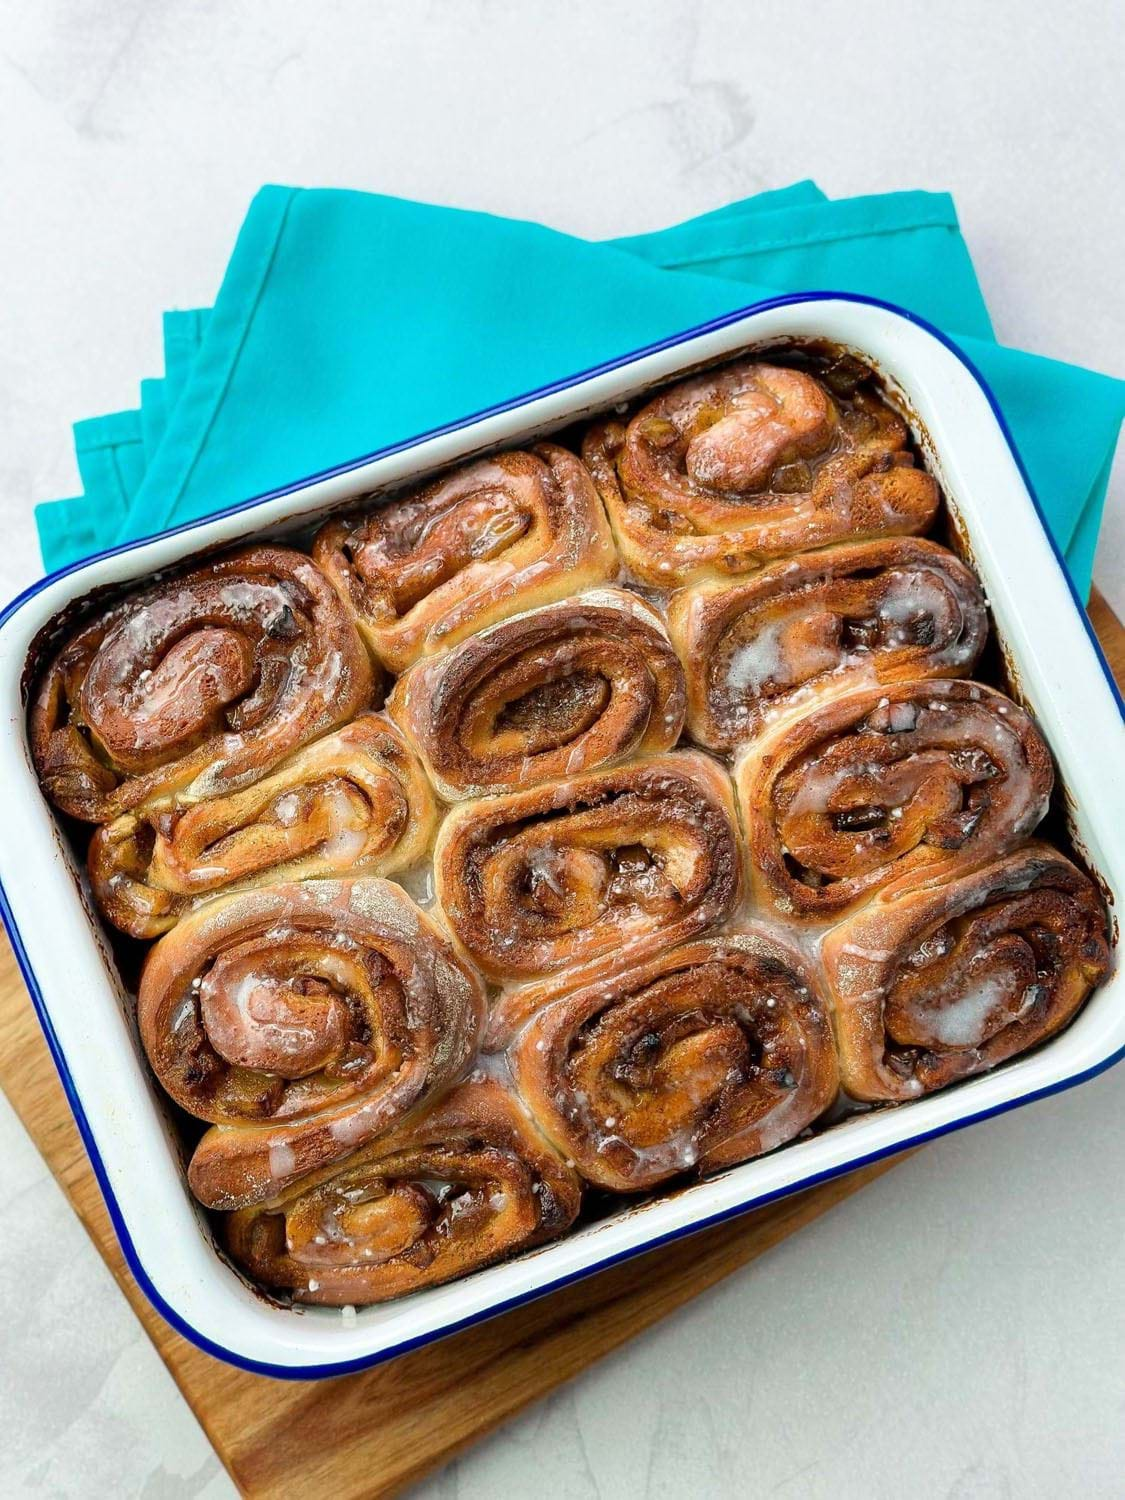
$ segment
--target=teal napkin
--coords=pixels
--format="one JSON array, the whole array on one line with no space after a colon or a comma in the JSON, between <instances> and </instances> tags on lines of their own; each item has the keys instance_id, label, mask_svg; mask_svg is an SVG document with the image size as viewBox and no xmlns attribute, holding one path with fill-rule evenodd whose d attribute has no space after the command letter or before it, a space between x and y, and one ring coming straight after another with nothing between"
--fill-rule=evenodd
<instances>
[{"instance_id":1,"label":"teal napkin","mask_svg":"<svg viewBox=\"0 0 1125 1500\"><path fill-rule=\"evenodd\" d=\"M108 546L158 532L468 415L780 292L827 290L869 294L906 306L949 334L991 383L1076 587L1085 597L1115 439L1125 410L1125 382L998 345L949 196L914 192L832 201L809 181L748 199L656 233L594 244L535 224L350 191L265 187L252 202L213 309L164 314L165 379L142 381L140 409L79 422L74 431L84 495L36 507L43 562L52 570Z\"/></svg>"}]
</instances>

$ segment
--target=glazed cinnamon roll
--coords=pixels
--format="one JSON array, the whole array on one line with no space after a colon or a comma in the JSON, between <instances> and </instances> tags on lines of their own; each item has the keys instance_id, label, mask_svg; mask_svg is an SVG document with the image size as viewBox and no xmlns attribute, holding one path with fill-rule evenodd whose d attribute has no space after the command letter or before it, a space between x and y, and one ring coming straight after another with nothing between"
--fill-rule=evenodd
<instances>
[{"instance_id":1,"label":"glazed cinnamon roll","mask_svg":"<svg viewBox=\"0 0 1125 1500\"><path fill-rule=\"evenodd\" d=\"M482 987L442 934L397 886L378 878L277 885L218 898L185 919L152 948L143 969L138 1004L140 1035L156 1077L179 1106L213 1126L201 1139L190 1164L189 1181L198 1199L211 1208L235 1209L268 1199L295 1181L367 1144L460 1074L477 1045L483 1012Z\"/></svg>"},{"instance_id":2,"label":"glazed cinnamon roll","mask_svg":"<svg viewBox=\"0 0 1125 1500\"><path fill-rule=\"evenodd\" d=\"M398 681L386 705L421 756L440 794L450 800L487 795L550 779L558 779L635 756L670 749L682 729L686 703L683 671L657 612L633 593L601 588L502 621L439 656L421 660Z\"/></svg>"},{"instance_id":3,"label":"glazed cinnamon roll","mask_svg":"<svg viewBox=\"0 0 1125 1500\"><path fill-rule=\"evenodd\" d=\"M668 947L717 923L730 914L739 898L741 879L737 821L729 780L721 766L699 752L683 751L455 808L443 825L434 860L438 900L449 925L477 967L495 981L527 980L571 968L612 951L618 962L637 961L656 945Z\"/></svg>"},{"instance_id":4,"label":"glazed cinnamon roll","mask_svg":"<svg viewBox=\"0 0 1125 1500\"><path fill-rule=\"evenodd\" d=\"M86 821L105 822L144 803L169 804L185 793L193 798L231 792L252 782L302 745L347 720L370 701L374 683L367 654L351 620L327 579L306 556L263 544L219 558L111 608L68 640L52 661L34 695L30 715L30 742L38 774L48 796L66 813Z\"/></svg>"},{"instance_id":5,"label":"glazed cinnamon roll","mask_svg":"<svg viewBox=\"0 0 1125 1500\"><path fill-rule=\"evenodd\" d=\"M542 443L532 450L503 453L454 471L414 495L375 505L359 515L329 521L314 541L313 556L332 579L376 657L396 675L422 655L450 645L512 613L561 598L611 578L619 566L608 525L594 484L580 459L554 444Z\"/></svg>"},{"instance_id":6,"label":"glazed cinnamon roll","mask_svg":"<svg viewBox=\"0 0 1125 1500\"><path fill-rule=\"evenodd\" d=\"M627 421L611 420L593 427L583 444L583 455L605 502L621 554L633 573L654 585L684 584L711 573L727 576L749 572L768 559L840 541L924 532L934 518L939 498L935 480L914 466L905 423L864 383L847 383L838 395L810 373L745 358L665 390Z\"/></svg>"},{"instance_id":7,"label":"glazed cinnamon roll","mask_svg":"<svg viewBox=\"0 0 1125 1500\"><path fill-rule=\"evenodd\" d=\"M975 682L938 680L895 684L852 692L792 720L750 747L736 766L735 780L750 849L756 899L799 919L833 920L894 877L942 862L966 863L1006 851L1032 832L1046 811L1054 777L1050 753L1029 716L1003 694Z\"/></svg>"},{"instance_id":8,"label":"glazed cinnamon roll","mask_svg":"<svg viewBox=\"0 0 1125 1500\"><path fill-rule=\"evenodd\" d=\"M223 1234L233 1258L260 1284L292 1293L295 1301L339 1306L373 1304L457 1278L563 1233L575 1219L581 1202L580 1180L543 1138L518 1102L498 1083L485 1079L461 1084L425 1114L333 1166L300 1181L269 1203L237 1212L226 1221Z\"/></svg>"},{"instance_id":9,"label":"glazed cinnamon roll","mask_svg":"<svg viewBox=\"0 0 1125 1500\"><path fill-rule=\"evenodd\" d=\"M743 583L709 580L676 592L669 601L668 628L686 668L689 731L698 742L716 750L728 750L758 733L766 724L813 700L820 689L838 692L864 684L965 674L972 670L987 637L987 618L982 592L972 572L949 551L930 541L896 538L823 549L771 565Z\"/></svg>"},{"instance_id":10,"label":"glazed cinnamon roll","mask_svg":"<svg viewBox=\"0 0 1125 1500\"><path fill-rule=\"evenodd\" d=\"M1065 1025L1109 969L1103 902L1091 882L1050 846L1037 842L943 882L916 875L896 882L823 939L823 959L834 1009L843 1085L852 1096L865 1100L906 1100L990 1068L1053 1035Z\"/></svg>"},{"instance_id":11,"label":"glazed cinnamon roll","mask_svg":"<svg viewBox=\"0 0 1125 1500\"><path fill-rule=\"evenodd\" d=\"M382 717L364 713L347 726L298 751L275 772L240 791L188 805L132 811L97 830L89 847L88 866L94 895L102 912L115 926L137 938L153 938L170 929L184 913L220 893L249 886L348 873L384 875L411 868L429 850L437 820L437 804L424 772L399 731Z\"/></svg>"},{"instance_id":12,"label":"glazed cinnamon roll","mask_svg":"<svg viewBox=\"0 0 1125 1500\"><path fill-rule=\"evenodd\" d=\"M703 1172L747 1160L792 1140L827 1108L837 1093L837 1066L827 1014L810 972L796 954L765 935L745 933L692 942L636 967L615 972L608 962L592 983L549 1002L534 1014L510 1045L509 1054L521 1094L546 1135L590 1181L613 1191L629 1192L651 1187L691 1168Z\"/></svg>"}]
</instances>

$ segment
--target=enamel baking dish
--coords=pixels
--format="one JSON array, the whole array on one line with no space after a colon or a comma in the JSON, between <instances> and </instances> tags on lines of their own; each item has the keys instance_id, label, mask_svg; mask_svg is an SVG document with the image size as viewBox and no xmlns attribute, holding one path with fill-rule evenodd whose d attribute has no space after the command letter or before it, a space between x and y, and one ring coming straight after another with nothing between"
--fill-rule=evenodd
<instances>
[{"instance_id":1,"label":"enamel baking dish","mask_svg":"<svg viewBox=\"0 0 1125 1500\"><path fill-rule=\"evenodd\" d=\"M0 699L6 731L0 738L0 898L4 920L131 1270L151 1301L178 1331L213 1355L274 1376L309 1378L355 1370L441 1336L654 1246L927 1139L1090 1078L1125 1055L1125 975L1118 966L1065 1032L1037 1051L936 1094L893 1108L860 1114L814 1137L581 1228L568 1237L453 1283L343 1317L337 1309L284 1309L255 1292L216 1252L206 1218L188 1194L175 1135L139 1049L125 992L82 888L82 876L39 791L27 748L21 685L34 637L60 611L97 589L139 582L207 547L295 530L351 497L399 485L483 450L520 444L680 375L693 366L782 341L820 339L847 346L878 369L908 415L985 587L1016 689L1037 717L1058 762L1074 843L1106 894L1114 936L1125 890L1125 741L1120 700L1042 522L991 395L977 374L939 334L901 311L866 299L812 293L758 305L438 431L252 500L204 521L107 553L38 583L0 615Z\"/></svg>"}]
</instances>

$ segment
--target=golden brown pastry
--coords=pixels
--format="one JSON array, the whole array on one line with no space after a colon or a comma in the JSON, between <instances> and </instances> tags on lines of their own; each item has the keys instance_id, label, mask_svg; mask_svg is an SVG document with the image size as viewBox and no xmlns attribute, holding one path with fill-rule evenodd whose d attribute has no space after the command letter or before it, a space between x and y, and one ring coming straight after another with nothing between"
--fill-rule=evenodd
<instances>
[{"instance_id":1,"label":"golden brown pastry","mask_svg":"<svg viewBox=\"0 0 1125 1500\"><path fill-rule=\"evenodd\" d=\"M660 586L682 585L713 573L729 576L747 573L768 559L840 541L924 532L934 518L939 498L935 480L914 465L905 424L865 383L837 396L810 373L746 358L665 389L627 421L609 420L590 429L582 453L604 500L623 559L641 581Z\"/></svg>"},{"instance_id":2,"label":"golden brown pastry","mask_svg":"<svg viewBox=\"0 0 1125 1500\"><path fill-rule=\"evenodd\" d=\"M368 1144L462 1072L478 1043L483 1011L482 986L440 931L398 887L377 877L277 885L218 898L184 919L151 949L142 972L138 1005L140 1035L156 1077L179 1106L212 1125L197 1146L188 1172L192 1191L208 1207L232 1209L267 1200L302 1177Z\"/></svg>"},{"instance_id":3,"label":"golden brown pastry","mask_svg":"<svg viewBox=\"0 0 1125 1500\"><path fill-rule=\"evenodd\" d=\"M262 545L235 552L121 602L84 626L63 645L38 685L31 704L29 732L36 768L47 795L61 810L85 821L104 822L140 805L229 793L253 782L302 745L346 721L370 702L374 685L371 665L356 629L327 579L307 557L288 549Z\"/></svg>"},{"instance_id":4,"label":"golden brown pastry","mask_svg":"<svg viewBox=\"0 0 1125 1500\"><path fill-rule=\"evenodd\" d=\"M1064 1027L1110 967L1104 901L1083 873L1033 834L1052 795L1052 758L1031 717L1000 692L971 680L988 632L986 601L972 571L925 533L941 497L871 369L818 344L738 359L662 389L588 428L581 459L550 441L478 459L392 497L374 495L319 527L311 554L266 544L218 555L43 636L54 655L32 684L28 741L47 798L80 821L93 897L109 922L148 947L135 1012L144 1053L186 1132L187 1179L235 1264L284 1300L350 1309L437 1287L568 1232L590 1188L589 1218L609 1210L604 1194L641 1194L742 1163L827 1128L854 1107L910 1100L1016 1056Z\"/></svg>"},{"instance_id":5,"label":"golden brown pastry","mask_svg":"<svg viewBox=\"0 0 1125 1500\"><path fill-rule=\"evenodd\" d=\"M258 885L349 873L382 876L411 868L428 852L437 822L437 804L423 769L397 728L381 716L364 712L347 726L297 751L274 772L242 790L189 805L132 811L97 829L89 847L88 866L95 898L104 915L117 927L137 938L154 938L174 926L181 916L217 894Z\"/></svg>"},{"instance_id":6,"label":"golden brown pastry","mask_svg":"<svg viewBox=\"0 0 1125 1500\"><path fill-rule=\"evenodd\" d=\"M685 709L684 674L658 613L633 593L609 588L591 591L502 621L439 656L421 660L397 682L386 706L420 754L440 794L450 800L509 791L541 781L571 776L630 757L669 749L681 731Z\"/></svg>"},{"instance_id":7,"label":"golden brown pastry","mask_svg":"<svg viewBox=\"0 0 1125 1500\"><path fill-rule=\"evenodd\" d=\"M1030 717L1001 693L975 682L935 680L864 689L831 699L752 744L736 766L735 780L750 851L755 899L787 916L816 921L836 919L894 877L939 863L974 861L1002 853L1032 833L1047 809L1054 776L1050 754Z\"/></svg>"},{"instance_id":8,"label":"golden brown pastry","mask_svg":"<svg viewBox=\"0 0 1125 1500\"><path fill-rule=\"evenodd\" d=\"M259 1284L293 1293L295 1301L340 1306L376 1303L454 1279L563 1233L575 1219L582 1199L579 1179L542 1137L516 1099L499 1083L484 1079L463 1083L425 1113L340 1162L300 1181L268 1203L232 1214L224 1225L224 1238L232 1256Z\"/></svg>"},{"instance_id":9,"label":"golden brown pastry","mask_svg":"<svg viewBox=\"0 0 1125 1500\"><path fill-rule=\"evenodd\" d=\"M715 924L730 915L741 893L741 860L732 790L724 768L701 752L681 751L460 806L444 822L434 860L438 900L448 923L475 965L494 982L523 981L564 971L611 952L618 963L638 961L656 946L666 948Z\"/></svg>"},{"instance_id":10,"label":"golden brown pastry","mask_svg":"<svg viewBox=\"0 0 1125 1500\"><path fill-rule=\"evenodd\" d=\"M834 1009L843 1087L862 1100L906 1100L988 1069L1060 1031L1109 968L1105 915L1100 897L1091 882L1050 846L1036 841L1011 854L944 881L919 873L895 882L824 938L823 959Z\"/></svg>"},{"instance_id":11,"label":"golden brown pastry","mask_svg":"<svg viewBox=\"0 0 1125 1500\"><path fill-rule=\"evenodd\" d=\"M892 538L822 549L774 563L744 582L710 579L674 593L668 605L668 629L685 666L688 694L688 728L694 739L714 750L730 750L788 713L816 701L817 694L906 679L961 676L973 670L988 631L982 590L970 570L945 548L918 538Z\"/></svg>"},{"instance_id":12,"label":"golden brown pastry","mask_svg":"<svg viewBox=\"0 0 1125 1500\"><path fill-rule=\"evenodd\" d=\"M614 577L618 563L609 528L594 484L580 459L555 444L543 443L531 450L502 453L453 471L415 494L374 503L358 515L329 521L314 541L313 556L335 583L376 657L396 675L421 656L450 645L510 614L564 597Z\"/></svg>"},{"instance_id":13,"label":"golden brown pastry","mask_svg":"<svg viewBox=\"0 0 1125 1500\"><path fill-rule=\"evenodd\" d=\"M704 1172L750 1159L792 1140L831 1104L837 1092L837 1067L828 1017L811 972L796 953L764 934L743 933L693 942L623 971L606 961L593 981L542 1006L519 1032L508 1050L519 1090L543 1131L589 1181L625 1193L649 1188L691 1168Z\"/></svg>"}]
</instances>

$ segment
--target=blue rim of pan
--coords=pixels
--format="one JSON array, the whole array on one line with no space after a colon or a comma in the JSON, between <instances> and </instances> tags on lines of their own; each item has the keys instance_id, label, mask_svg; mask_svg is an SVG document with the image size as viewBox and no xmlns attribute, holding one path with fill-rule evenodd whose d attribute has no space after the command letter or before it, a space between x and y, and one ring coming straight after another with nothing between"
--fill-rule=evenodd
<instances>
[{"instance_id":1,"label":"blue rim of pan","mask_svg":"<svg viewBox=\"0 0 1125 1500\"><path fill-rule=\"evenodd\" d=\"M204 1352L251 1373L292 1380L313 1380L345 1375L367 1369L509 1311L622 1262L959 1129L1069 1089L1097 1076L1125 1058L1125 1046L1088 1068L1036 1090L860 1156L767 1193L753 1194L739 1203L611 1255L451 1323L370 1354L336 1362L289 1366L251 1359L212 1340L189 1323L157 1290L138 1254L112 1186L5 891L0 882L0 914L130 1272L150 1303L173 1329ZM869 306L897 315L934 337L960 361L982 390L1018 468L1051 551L1123 720L1125 705L1080 598L1070 578L1000 407L986 379L958 346L934 325L894 303L858 294L829 291L812 291L763 300L508 400L191 521L103 551L51 573L22 592L0 612L0 628L48 586L103 559L130 552L154 540L187 533L221 518L241 513L441 436L468 428L486 418L519 409L540 398L579 386L597 376L626 367L648 356L732 326L765 311L829 300Z\"/></svg>"}]
</instances>

